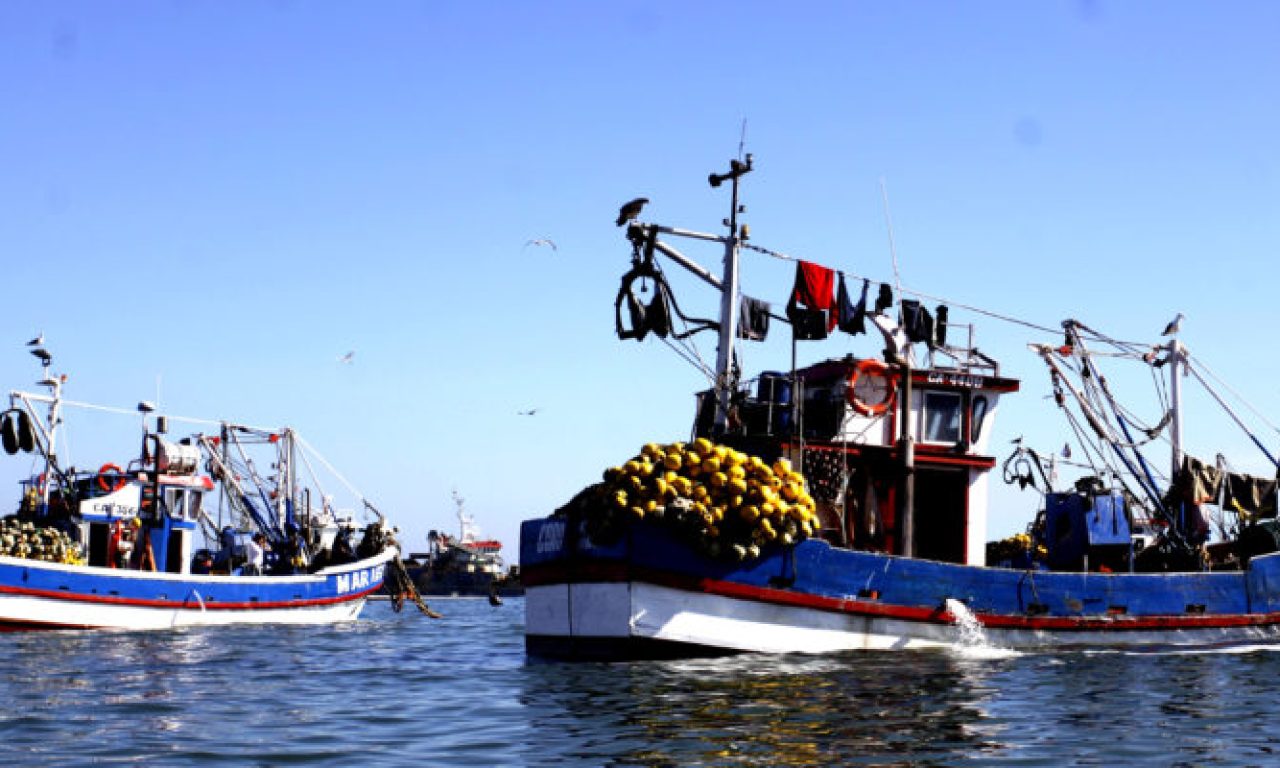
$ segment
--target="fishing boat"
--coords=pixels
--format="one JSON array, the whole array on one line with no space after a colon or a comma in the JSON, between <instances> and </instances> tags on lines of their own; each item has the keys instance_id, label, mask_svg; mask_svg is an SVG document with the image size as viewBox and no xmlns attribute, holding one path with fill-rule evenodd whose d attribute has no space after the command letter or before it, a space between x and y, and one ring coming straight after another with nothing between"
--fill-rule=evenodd
<instances>
[{"instance_id":1,"label":"fishing boat","mask_svg":"<svg viewBox=\"0 0 1280 768\"><path fill-rule=\"evenodd\" d=\"M89 472L66 465L60 455L66 409L78 407L123 411L65 399L66 375L53 375L50 352L36 338L30 351L43 363L42 392L10 391L8 409L0 414L0 441L9 456L29 454L35 473L23 481L18 509L0 522L0 630L81 629L151 630L204 625L277 623L320 624L356 620L367 597L391 579L401 601L412 585L405 586L393 532L373 505L365 500L359 513L339 510L300 479L299 467L311 468L310 446L291 428L267 429L225 422L202 422L216 429L172 441L167 434L169 419L145 401L136 409L143 422L140 454L128 462L108 462Z\"/></svg>"},{"instance_id":2,"label":"fishing boat","mask_svg":"<svg viewBox=\"0 0 1280 768\"><path fill-rule=\"evenodd\" d=\"M1280 636L1280 530L1276 520L1276 479L1237 471L1224 457L1203 461L1183 451L1183 380L1201 382L1275 467L1275 460L1180 339L1177 320L1152 344L1113 338L1071 318L1030 349L1043 362L1077 448L1047 451L1017 442L1003 463L994 454L998 406L1021 387L974 343L975 328L954 323L946 304L930 310L898 286L864 280L861 301L853 302L842 272L756 245L739 221L739 182L754 166L750 154L709 179L714 187L730 182L732 200L725 235L708 234L639 220L644 198L625 205L616 223L625 228L633 259L615 303L618 337L680 342L704 330L717 336L716 365L697 397L688 440L648 444L549 516L521 524L521 563L526 592L526 644L529 654L575 659L954 646L965 628L980 631L992 645L1011 648L1197 646L1274 641ZM795 261L785 317L742 291L739 273L742 254ZM1037 493L1026 532L988 543L986 529L993 474ZM738 350L767 331L770 319L792 335L792 367L748 378L738 368ZM675 263L721 293L715 321L686 317L677 303L661 264ZM856 337L866 331L877 350L797 367L795 349L838 330ZM1112 387L1125 379L1108 368L1123 363L1137 365L1156 394L1150 416L1120 401ZM715 275L671 244L679 237L723 246L723 272Z\"/></svg>"},{"instance_id":3,"label":"fishing boat","mask_svg":"<svg viewBox=\"0 0 1280 768\"><path fill-rule=\"evenodd\" d=\"M523 589L517 568L508 569L500 553L502 545L498 540L484 538L474 518L465 508L465 501L455 490L453 498L459 528L457 537L434 529L427 533L428 552L411 553L405 561L406 568L419 593L425 596L458 597L487 597L491 600L522 595Z\"/></svg>"}]
</instances>

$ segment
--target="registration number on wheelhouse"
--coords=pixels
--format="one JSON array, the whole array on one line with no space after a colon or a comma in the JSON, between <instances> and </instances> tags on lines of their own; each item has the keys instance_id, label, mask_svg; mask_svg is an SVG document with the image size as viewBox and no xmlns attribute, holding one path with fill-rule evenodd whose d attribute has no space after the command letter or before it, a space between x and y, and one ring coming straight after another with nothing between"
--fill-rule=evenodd
<instances>
[{"instance_id":1,"label":"registration number on wheelhouse","mask_svg":"<svg viewBox=\"0 0 1280 768\"><path fill-rule=\"evenodd\" d=\"M385 568L384 564L373 567L335 576L338 593L346 593L373 587L382 581Z\"/></svg>"}]
</instances>

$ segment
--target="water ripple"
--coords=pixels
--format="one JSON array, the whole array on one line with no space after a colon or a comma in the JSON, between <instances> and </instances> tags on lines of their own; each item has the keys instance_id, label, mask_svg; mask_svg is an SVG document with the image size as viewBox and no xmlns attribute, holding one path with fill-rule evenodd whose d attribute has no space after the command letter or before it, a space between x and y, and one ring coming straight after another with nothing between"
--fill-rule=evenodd
<instances>
[{"instance_id":1,"label":"water ripple","mask_svg":"<svg viewBox=\"0 0 1280 768\"><path fill-rule=\"evenodd\" d=\"M336 627L192 628L163 633L77 633L0 636L1 739L11 763L23 765L150 764L202 766L719 766L1126 765L1245 766L1276 764L1280 737L1254 724L1270 720L1280 656L1272 646L1215 652L1013 654L955 651L727 657L723 659L609 664L530 662L523 653L521 600L494 609L482 601L440 601L445 620L435 621L374 603L360 622Z\"/></svg>"}]
</instances>

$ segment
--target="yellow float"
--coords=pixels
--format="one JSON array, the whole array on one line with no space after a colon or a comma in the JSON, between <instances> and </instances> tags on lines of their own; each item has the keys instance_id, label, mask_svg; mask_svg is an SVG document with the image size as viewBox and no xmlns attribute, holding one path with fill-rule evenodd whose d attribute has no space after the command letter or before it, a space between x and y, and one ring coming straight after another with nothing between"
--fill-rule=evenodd
<instances>
[{"instance_id":1,"label":"yellow float","mask_svg":"<svg viewBox=\"0 0 1280 768\"><path fill-rule=\"evenodd\" d=\"M635 457L604 471L603 482L584 490L562 512L573 507L585 518L587 534L603 545L619 538L627 525L634 521L649 521L671 527L700 551L711 556L747 559L758 556L762 547L794 544L812 535L819 527L815 504L806 487L805 478L785 459L770 462L700 437L691 443L646 443Z\"/></svg>"}]
</instances>

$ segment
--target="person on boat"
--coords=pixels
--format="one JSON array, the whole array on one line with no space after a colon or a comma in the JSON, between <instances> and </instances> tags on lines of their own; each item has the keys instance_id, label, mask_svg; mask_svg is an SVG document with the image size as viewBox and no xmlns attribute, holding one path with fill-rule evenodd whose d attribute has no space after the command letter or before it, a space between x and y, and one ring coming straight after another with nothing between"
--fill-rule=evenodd
<instances>
[{"instance_id":1,"label":"person on boat","mask_svg":"<svg viewBox=\"0 0 1280 768\"><path fill-rule=\"evenodd\" d=\"M357 561L356 553L351 541L352 528L344 526L339 532L332 546L328 560L330 566L346 564Z\"/></svg>"},{"instance_id":2,"label":"person on boat","mask_svg":"<svg viewBox=\"0 0 1280 768\"><path fill-rule=\"evenodd\" d=\"M289 522L285 527L287 538L280 547L279 555L273 572L283 574L291 574L306 573L310 564L305 538L296 524Z\"/></svg>"},{"instance_id":3,"label":"person on boat","mask_svg":"<svg viewBox=\"0 0 1280 768\"><path fill-rule=\"evenodd\" d=\"M256 532L245 545L246 561L241 571L242 575L262 575L265 555L270 548L265 535L261 532Z\"/></svg>"},{"instance_id":4,"label":"person on boat","mask_svg":"<svg viewBox=\"0 0 1280 768\"><path fill-rule=\"evenodd\" d=\"M230 573L235 566L234 558L237 547L235 530L230 526L225 526L219 534L219 550L214 558L214 569L221 573Z\"/></svg>"},{"instance_id":5,"label":"person on boat","mask_svg":"<svg viewBox=\"0 0 1280 768\"><path fill-rule=\"evenodd\" d=\"M209 551L201 549L197 552L193 560L191 570L191 574L204 575L212 573L214 563L212 555Z\"/></svg>"},{"instance_id":6,"label":"person on boat","mask_svg":"<svg viewBox=\"0 0 1280 768\"><path fill-rule=\"evenodd\" d=\"M136 536L136 530L139 526L139 521L135 517L129 524L121 526L114 548L115 561L111 566L118 568L131 568Z\"/></svg>"}]
</instances>

